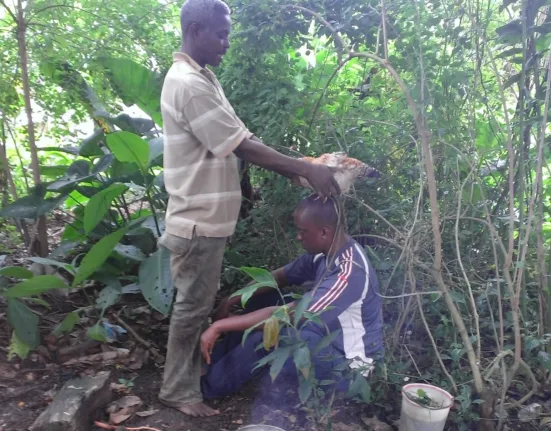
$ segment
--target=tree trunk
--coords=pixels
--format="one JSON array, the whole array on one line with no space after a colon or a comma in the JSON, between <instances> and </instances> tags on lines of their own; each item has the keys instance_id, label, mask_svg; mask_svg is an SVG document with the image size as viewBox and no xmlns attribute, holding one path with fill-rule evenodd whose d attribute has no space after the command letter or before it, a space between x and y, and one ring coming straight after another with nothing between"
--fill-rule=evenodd
<instances>
[{"instance_id":1,"label":"tree trunk","mask_svg":"<svg viewBox=\"0 0 551 431\"><path fill-rule=\"evenodd\" d=\"M27 117L29 144L29 148L31 155L31 167L33 171L33 178L35 186L39 185L41 181L40 178L39 163L34 131L34 123L32 117L32 111L30 89L28 69L28 59L26 41L26 33L27 25L24 19L22 1L19 0L17 10L17 31L18 47L21 66L21 74L23 86L25 107ZM45 257L48 253L48 239L45 216L40 216L36 224L36 229L31 236L30 253Z\"/></svg>"}]
</instances>

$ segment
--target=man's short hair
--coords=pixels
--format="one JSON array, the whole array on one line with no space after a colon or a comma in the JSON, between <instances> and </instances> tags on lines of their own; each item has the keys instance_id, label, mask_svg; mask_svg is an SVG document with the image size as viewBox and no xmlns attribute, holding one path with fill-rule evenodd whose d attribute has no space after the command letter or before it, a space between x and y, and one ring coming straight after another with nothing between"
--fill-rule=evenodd
<instances>
[{"instance_id":1,"label":"man's short hair","mask_svg":"<svg viewBox=\"0 0 551 431\"><path fill-rule=\"evenodd\" d=\"M215 13L221 13L229 15L231 14L231 10L225 2L221 0L186 0L181 8L180 15L180 19L182 31L182 35L184 35L192 23L196 23L202 26L208 25Z\"/></svg>"},{"instance_id":2,"label":"man's short hair","mask_svg":"<svg viewBox=\"0 0 551 431\"><path fill-rule=\"evenodd\" d=\"M300 212L305 211L309 219L318 226L328 226L334 228L336 228L339 223L342 225L342 220L339 220L340 205L336 198L330 196L325 202L315 194L313 194L300 201L295 211Z\"/></svg>"}]
</instances>

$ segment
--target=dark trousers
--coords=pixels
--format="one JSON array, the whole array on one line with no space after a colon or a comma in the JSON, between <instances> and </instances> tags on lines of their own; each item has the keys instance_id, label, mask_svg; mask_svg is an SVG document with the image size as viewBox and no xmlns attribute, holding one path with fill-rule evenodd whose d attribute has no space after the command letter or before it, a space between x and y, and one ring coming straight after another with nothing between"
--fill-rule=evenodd
<instances>
[{"instance_id":1,"label":"dark trousers","mask_svg":"<svg viewBox=\"0 0 551 431\"><path fill-rule=\"evenodd\" d=\"M243 332L228 333L215 347L211 356L211 364L206 375L201 378L201 389L204 397L208 399L226 396L237 391L247 382L254 378L265 379L267 384L259 385L263 388L269 387L269 365L255 369L258 361L270 353L258 345L262 343L263 335L262 331L253 331L248 336L246 340L242 345ZM345 359L330 345L319 352L315 357L311 354L311 360L314 365L315 375L318 380L332 380L332 369ZM282 300L276 290L254 297L249 302L245 310L246 313L274 305L282 305ZM292 355L289 356L275 382L288 381L294 381L297 385L297 372ZM300 332L300 339L306 342L311 352L319 343L323 337L321 328L317 331L306 328ZM296 337L294 330L285 328L280 331L280 338L289 337Z\"/></svg>"}]
</instances>

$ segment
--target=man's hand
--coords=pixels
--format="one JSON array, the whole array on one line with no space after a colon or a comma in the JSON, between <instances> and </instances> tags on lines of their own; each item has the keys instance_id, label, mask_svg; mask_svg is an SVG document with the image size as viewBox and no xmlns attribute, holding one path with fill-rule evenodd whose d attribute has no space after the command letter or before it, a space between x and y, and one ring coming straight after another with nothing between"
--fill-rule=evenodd
<instances>
[{"instance_id":1,"label":"man's hand","mask_svg":"<svg viewBox=\"0 0 551 431\"><path fill-rule=\"evenodd\" d=\"M213 324L202 334L200 340L200 344L201 352L207 364L210 365L211 361L211 354L215 343L221 334L218 330L216 324Z\"/></svg>"},{"instance_id":2,"label":"man's hand","mask_svg":"<svg viewBox=\"0 0 551 431\"><path fill-rule=\"evenodd\" d=\"M305 176L309 183L320 198L324 200L331 195L336 196L340 195L341 191L337 182L334 177L332 169L326 165L309 163L309 166Z\"/></svg>"},{"instance_id":3,"label":"man's hand","mask_svg":"<svg viewBox=\"0 0 551 431\"><path fill-rule=\"evenodd\" d=\"M230 313L231 303L230 305L229 297L224 297L218 306L215 310L212 316L213 322L229 317Z\"/></svg>"}]
</instances>

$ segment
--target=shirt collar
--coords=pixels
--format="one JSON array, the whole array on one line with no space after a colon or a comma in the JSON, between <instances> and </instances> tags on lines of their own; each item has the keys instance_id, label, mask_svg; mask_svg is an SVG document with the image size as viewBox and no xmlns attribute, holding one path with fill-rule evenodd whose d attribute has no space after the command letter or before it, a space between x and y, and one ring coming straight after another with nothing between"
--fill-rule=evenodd
<instances>
[{"instance_id":1,"label":"shirt collar","mask_svg":"<svg viewBox=\"0 0 551 431\"><path fill-rule=\"evenodd\" d=\"M201 67L195 60L188 55L180 51L173 53L173 61L175 62L182 61L188 63L192 68L200 73L204 73L211 76L215 76L213 72L206 68Z\"/></svg>"}]
</instances>

